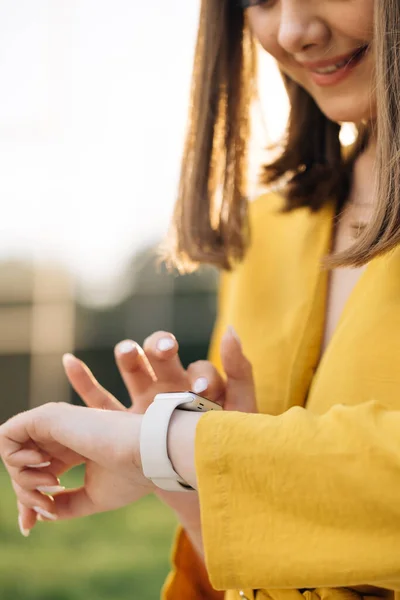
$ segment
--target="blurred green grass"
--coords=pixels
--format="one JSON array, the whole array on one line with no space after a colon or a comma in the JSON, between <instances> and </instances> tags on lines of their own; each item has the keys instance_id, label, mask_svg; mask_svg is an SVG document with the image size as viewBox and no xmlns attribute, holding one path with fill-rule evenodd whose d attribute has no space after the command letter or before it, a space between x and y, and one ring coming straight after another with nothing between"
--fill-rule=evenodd
<instances>
[{"instance_id":1,"label":"blurred green grass","mask_svg":"<svg viewBox=\"0 0 400 600\"><path fill-rule=\"evenodd\" d=\"M173 514L154 497L147 497L136 504L121 510L67 522L51 523L38 523L27 540L19 533L15 500L8 476L0 465L0 600L159 600L161 587L169 568L170 548L176 523ZM73 487L79 485L82 479L82 471L75 470L61 479L64 486Z\"/></svg>"}]
</instances>

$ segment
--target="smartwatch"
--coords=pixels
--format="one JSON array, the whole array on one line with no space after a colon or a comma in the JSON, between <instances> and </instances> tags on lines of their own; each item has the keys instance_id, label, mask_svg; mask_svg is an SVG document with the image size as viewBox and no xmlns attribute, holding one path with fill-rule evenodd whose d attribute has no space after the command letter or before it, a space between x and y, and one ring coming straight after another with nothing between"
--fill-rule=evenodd
<instances>
[{"instance_id":1,"label":"smartwatch","mask_svg":"<svg viewBox=\"0 0 400 600\"><path fill-rule=\"evenodd\" d=\"M191 392L183 392L179 393L171 393L157 394L143 416L140 435L140 451L143 473L149 479L159 488L169 491L178 491L182 492L195 491L192 487L180 478L173 468L167 452L167 439L169 426L172 415L175 409L202 413L214 410L223 410L221 406Z\"/></svg>"}]
</instances>

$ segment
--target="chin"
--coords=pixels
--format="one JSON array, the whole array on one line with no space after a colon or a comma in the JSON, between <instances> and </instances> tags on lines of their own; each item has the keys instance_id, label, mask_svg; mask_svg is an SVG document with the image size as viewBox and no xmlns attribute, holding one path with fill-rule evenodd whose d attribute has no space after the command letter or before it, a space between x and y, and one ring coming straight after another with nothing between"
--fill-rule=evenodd
<instances>
[{"instance_id":1,"label":"chin","mask_svg":"<svg viewBox=\"0 0 400 600\"><path fill-rule=\"evenodd\" d=\"M375 111L369 99L364 101L358 97L359 98L345 101L336 100L332 100L332 102L317 102L320 109L328 119L338 123L348 122L357 124L363 121L370 121L374 119Z\"/></svg>"}]
</instances>

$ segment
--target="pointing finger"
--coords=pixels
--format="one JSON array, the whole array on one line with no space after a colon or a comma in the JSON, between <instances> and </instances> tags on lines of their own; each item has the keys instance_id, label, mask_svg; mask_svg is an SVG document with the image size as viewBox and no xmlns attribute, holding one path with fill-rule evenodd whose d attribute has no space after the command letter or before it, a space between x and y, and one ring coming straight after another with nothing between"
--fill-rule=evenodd
<instances>
[{"instance_id":1,"label":"pointing finger","mask_svg":"<svg viewBox=\"0 0 400 600\"><path fill-rule=\"evenodd\" d=\"M114 396L101 386L85 363L71 354L65 354L63 357L63 365L68 379L75 391L87 406L93 408L102 408L108 410L125 410L125 408Z\"/></svg>"},{"instance_id":2,"label":"pointing finger","mask_svg":"<svg viewBox=\"0 0 400 600\"><path fill-rule=\"evenodd\" d=\"M212 401L222 403L225 389L225 382L215 367L208 361L198 361L189 365L187 370L190 381L192 391Z\"/></svg>"},{"instance_id":3,"label":"pointing finger","mask_svg":"<svg viewBox=\"0 0 400 600\"><path fill-rule=\"evenodd\" d=\"M159 331L154 333L145 340L143 346L145 352L153 368L158 380L162 382L180 385L185 379L185 373L178 354L179 346L175 336L171 333L163 331Z\"/></svg>"}]
</instances>

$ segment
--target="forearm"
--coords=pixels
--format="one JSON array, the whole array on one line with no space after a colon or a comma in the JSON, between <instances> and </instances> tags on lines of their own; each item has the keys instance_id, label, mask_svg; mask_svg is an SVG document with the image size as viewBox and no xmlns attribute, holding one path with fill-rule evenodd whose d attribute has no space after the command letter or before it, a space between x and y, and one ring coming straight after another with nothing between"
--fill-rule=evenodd
<instances>
[{"instance_id":1,"label":"forearm","mask_svg":"<svg viewBox=\"0 0 400 600\"><path fill-rule=\"evenodd\" d=\"M296 406L280 416L260 415L241 415L227 412L204 415L197 427L196 438L196 467L201 508L203 538L208 570L212 585L219 589L257 588L262 589L291 589L325 587L346 587L368 583L400 590L400 571L397 558L400 536L400 412L387 410L385 406L371 402L356 406L337 405L321 417Z\"/></svg>"},{"instance_id":2,"label":"forearm","mask_svg":"<svg viewBox=\"0 0 400 600\"><path fill-rule=\"evenodd\" d=\"M168 455L175 471L179 474L182 479L195 489L197 489L197 481L195 463L195 437L197 424L203 415L187 411L176 410L171 419L168 434L168 438L167 442L168 448Z\"/></svg>"},{"instance_id":3,"label":"forearm","mask_svg":"<svg viewBox=\"0 0 400 600\"><path fill-rule=\"evenodd\" d=\"M201 415L183 411L175 411L170 423L168 438L168 454L176 472L193 487L196 488L196 481L194 457L194 443L196 426ZM203 558L203 546L201 528L199 500L198 493L170 492L157 488L156 495L176 513L179 521L186 532L198 554Z\"/></svg>"},{"instance_id":4,"label":"forearm","mask_svg":"<svg viewBox=\"0 0 400 600\"><path fill-rule=\"evenodd\" d=\"M185 531L199 557L203 560L204 554L201 527L199 501L197 492L190 493L170 492L159 489L155 492L164 504L171 508L175 513L181 525Z\"/></svg>"}]
</instances>

